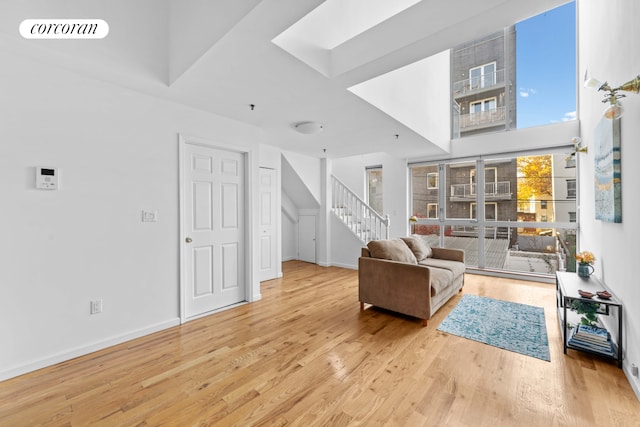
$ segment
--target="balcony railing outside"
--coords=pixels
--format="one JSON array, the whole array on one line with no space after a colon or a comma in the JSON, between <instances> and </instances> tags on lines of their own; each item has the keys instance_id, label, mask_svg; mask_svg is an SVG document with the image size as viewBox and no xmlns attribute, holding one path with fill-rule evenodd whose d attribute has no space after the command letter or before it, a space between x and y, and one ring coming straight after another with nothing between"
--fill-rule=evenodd
<instances>
[{"instance_id":1,"label":"balcony railing outside","mask_svg":"<svg viewBox=\"0 0 640 427\"><path fill-rule=\"evenodd\" d=\"M485 183L485 197L507 197L511 196L510 181L501 181L499 182L493 182ZM455 184L451 185L451 197L471 198L475 198L476 194L476 183L472 184Z\"/></svg>"},{"instance_id":2,"label":"balcony railing outside","mask_svg":"<svg viewBox=\"0 0 640 427\"><path fill-rule=\"evenodd\" d=\"M511 240L511 228L507 227L497 227L485 226L485 238L494 239L502 239ZM477 226L451 226L451 236L468 237L478 237L478 230Z\"/></svg>"},{"instance_id":3,"label":"balcony railing outside","mask_svg":"<svg viewBox=\"0 0 640 427\"><path fill-rule=\"evenodd\" d=\"M460 115L460 130L467 128L491 124L494 123L504 122L506 117L506 111L505 107L498 107L498 108L485 111L468 114Z\"/></svg>"},{"instance_id":4,"label":"balcony railing outside","mask_svg":"<svg viewBox=\"0 0 640 427\"><path fill-rule=\"evenodd\" d=\"M481 76L470 77L464 80L458 81L453 84L453 92L456 97L464 95L468 93L482 89L488 89L492 87L505 84L505 70L501 69L494 72L485 74Z\"/></svg>"}]
</instances>

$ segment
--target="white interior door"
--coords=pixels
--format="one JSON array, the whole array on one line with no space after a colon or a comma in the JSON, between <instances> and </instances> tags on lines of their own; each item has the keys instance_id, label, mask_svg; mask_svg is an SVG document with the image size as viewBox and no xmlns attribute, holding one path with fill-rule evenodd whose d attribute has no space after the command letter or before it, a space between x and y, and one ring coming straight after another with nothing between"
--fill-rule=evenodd
<instances>
[{"instance_id":1,"label":"white interior door","mask_svg":"<svg viewBox=\"0 0 640 427\"><path fill-rule=\"evenodd\" d=\"M183 224L183 287L185 318L197 316L245 300L245 273L244 260L245 256L244 231L245 227L244 208L244 154L189 143L185 143L183 149L182 163Z\"/></svg>"},{"instance_id":2,"label":"white interior door","mask_svg":"<svg viewBox=\"0 0 640 427\"><path fill-rule=\"evenodd\" d=\"M277 277L278 273L276 264L277 244L277 235L278 229L276 220L277 212L276 198L277 192L276 172L274 169L260 168L260 252L261 250L259 276L261 281L269 280Z\"/></svg>"},{"instance_id":3,"label":"white interior door","mask_svg":"<svg viewBox=\"0 0 640 427\"><path fill-rule=\"evenodd\" d=\"M300 215L298 224L299 248L299 260L300 260L312 263L316 263L316 216L308 215Z\"/></svg>"}]
</instances>

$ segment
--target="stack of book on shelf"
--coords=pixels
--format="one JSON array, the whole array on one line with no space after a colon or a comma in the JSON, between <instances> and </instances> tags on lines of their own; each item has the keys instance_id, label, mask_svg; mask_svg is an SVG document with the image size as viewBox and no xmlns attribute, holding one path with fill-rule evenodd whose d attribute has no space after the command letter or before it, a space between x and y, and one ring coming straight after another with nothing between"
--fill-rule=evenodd
<instances>
[{"instance_id":1,"label":"stack of book on shelf","mask_svg":"<svg viewBox=\"0 0 640 427\"><path fill-rule=\"evenodd\" d=\"M573 328L568 342L569 345L575 348L588 350L610 356L615 356L614 349L609 332L604 328L580 324L577 327Z\"/></svg>"}]
</instances>

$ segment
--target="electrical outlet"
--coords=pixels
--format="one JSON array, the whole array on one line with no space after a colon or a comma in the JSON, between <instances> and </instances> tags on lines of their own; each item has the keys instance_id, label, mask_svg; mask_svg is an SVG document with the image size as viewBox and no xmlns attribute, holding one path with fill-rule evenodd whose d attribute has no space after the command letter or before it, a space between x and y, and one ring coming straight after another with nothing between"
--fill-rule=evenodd
<instances>
[{"instance_id":1,"label":"electrical outlet","mask_svg":"<svg viewBox=\"0 0 640 427\"><path fill-rule=\"evenodd\" d=\"M91 314L95 314L102 313L103 309L102 299L98 300L91 301L90 306L90 312Z\"/></svg>"},{"instance_id":2,"label":"electrical outlet","mask_svg":"<svg viewBox=\"0 0 640 427\"><path fill-rule=\"evenodd\" d=\"M632 364L632 375L637 378L639 377L639 367L634 364Z\"/></svg>"}]
</instances>

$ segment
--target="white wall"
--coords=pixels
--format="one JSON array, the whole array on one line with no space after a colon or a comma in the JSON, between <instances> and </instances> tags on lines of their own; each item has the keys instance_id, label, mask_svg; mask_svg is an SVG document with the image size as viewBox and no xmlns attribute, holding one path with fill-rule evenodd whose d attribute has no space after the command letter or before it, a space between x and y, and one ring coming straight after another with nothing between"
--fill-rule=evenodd
<instances>
[{"instance_id":1,"label":"white wall","mask_svg":"<svg viewBox=\"0 0 640 427\"><path fill-rule=\"evenodd\" d=\"M450 80L450 53L448 49L442 52L389 72L349 88L349 90L415 132L444 150L449 151L450 145L450 126L451 116L449 108L442 108L451 104Z\"/></svg>"},{"instance_id":2,"label":"white wall","mask_svg":"<svg viewBox=\"0 0 640 427\"><path fill-rule=\"evenodd\" d=\"M268 145L262 144L259 147L259 161L260 167L263 167L277 170L279 177L279 172L281 168L281 151L279 148Z\"/></svg>"},{"instance_id":3,"label":"white wall","mask_svg":"<svg viewBox=\"0 0 640 427\"><path fill-rule=\"evenodd\" d=\"M298 210L292 200L288 197L286 193L281 192L282 204L281 212L282 222L282 261L286 261L298 259Z\"/></svg>"},{"instance_id":4,"label":"white wall","mask_svg":"<svg viewBox=\"0 0 640 427\"><path fill-rule=\"evenodd\" d=\"M171 0L169 4L169 34L170 84L175 81L221 38L259 2L259 0L242 1L228 0L209 2L198 0ZM219 13L222 7L225 13Z\"/></svg>"},{"instance_id":5,"label":"white wall","mask_svg":"<svg viewBox=\"0 0 640 427\"><path fill-rule=\"evenodd\" d=\"M456 159L473 156L479 156L531 150L545 149L570 145L573 137L579 135L580 129L580 123L576 120L534 127L473 135L451 141L451 150L449 154L437 157L417 157L410 159L411 162L428 161L443 159Z\"/></svg>"},{"instance_id":6,"label":"white wall","mask_svg":"<svg viewBox=\"0 0 640 427\"><path fill-rule=\"evenodd\" d=\"M640 366L640 312L635 306L640 300L640 287L634 270L640 238L640 227L637 220L640 209L640 199L637 195L640 181L640 170L637 166L637 161L640 157L640 120L640 95L630 94L623 100L626 111L621 120L622 187L622 224L615 224L595 220L594 198L594 150L594 131L604 109L601 92L580 87L580 99L581 135L585 144L591 148L587 155L581 155L579 187L580 199L580 249L594 252L597 258L595 274L601 278L624 303L623 329L624 355L623 368L640 399L640 381L631 375L631 365ZM578 76L583 76L587 67L591 76L607 81L614 87L634 78L640 71L640 57L637 53L637 42L640 38L640 30L636 22L640 12L640 3L635 0L613 0L605 2L590 0L581 0L578 4L579 42Z\"/></svg>"},{"instance_id":7,"label":"white wall","mask_svg":"<svg viewBox=\"0 0 640 427\"><path fill-rule=\"evenodd\" d=\"M319 206L322 200L321 177L321 164L320 159L313 157L287 151L283 151L282 153L295 172L296 172L311 194Z\"/></svg>"},{"instance_id":8,"label":"white wall","mask_svg":"<svg viewBox=\"0 0 640 427\"><path fill-rule=\"evenodd\" d=\"M0 341L4 344L0 356L0 379L8 377L179 323L179 262L178 133L194 136L219 144L251 150L253 158L248 185L257 188L259 131L249 126L143 95L109 84L87 78L5 50L0 75L3 86L0 114L1 119L0 192L2 199L0 213ZM60 170L60 190L48 191L34 189L34 168L38 165L56 167ZM141 209L158 210L158 222L141 223ZM104 313L89 315L89 301L103 299ZM252 298L260 295L255 267L251 273ZM252 194L251 203L257 207L257 194ZM258 218L252 213L251 224L255 227Z\"/></svg>"},{"instance_id":9,"label":"white wall","mask_svg":"<svg viewBox=\"0 0 640 427\"><path fill-rule=\"evenodd\" d=\"M294 222L289 216L282 214L282 261L288 261L298 259L298 245L297 222Z\"/></svg>"}]
</instances>

